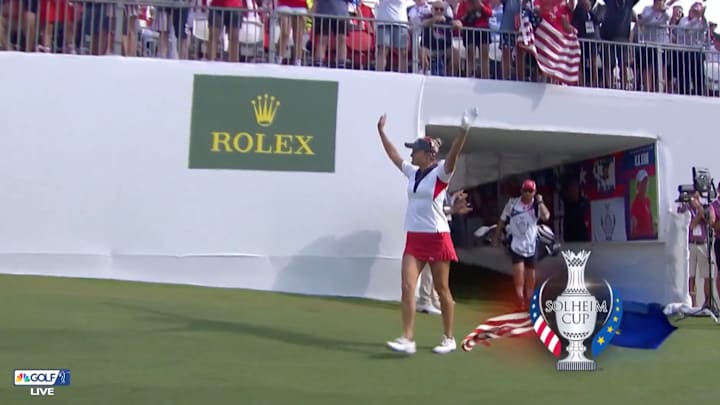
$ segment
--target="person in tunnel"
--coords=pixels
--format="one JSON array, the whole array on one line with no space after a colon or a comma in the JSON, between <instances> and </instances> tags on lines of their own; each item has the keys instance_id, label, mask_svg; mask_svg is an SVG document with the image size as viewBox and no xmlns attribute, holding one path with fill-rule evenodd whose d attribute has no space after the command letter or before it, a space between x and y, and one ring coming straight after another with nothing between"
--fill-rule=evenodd
<instances>
[{"instance_id":1,"label":"person in tunnel","mask_svg":"<svg viewBox=\"0 0 720 405\"><path fill-rule=\"evenodd\" d=\"M536 182L528 178L522 184L520 197L510 198L504 208L497 226L498 230L505 229L508 236L508 247L512 263L514 283L518 307L525 312L528 308L530 299L535 287L535 273L538 257L538 224L540 220L547 222L550 218L550 212L544 203L541 195L536 193ZM492 243L495 247L500 246L500 239L502 232L495 232Z\"/></svg>"}]
</instances>

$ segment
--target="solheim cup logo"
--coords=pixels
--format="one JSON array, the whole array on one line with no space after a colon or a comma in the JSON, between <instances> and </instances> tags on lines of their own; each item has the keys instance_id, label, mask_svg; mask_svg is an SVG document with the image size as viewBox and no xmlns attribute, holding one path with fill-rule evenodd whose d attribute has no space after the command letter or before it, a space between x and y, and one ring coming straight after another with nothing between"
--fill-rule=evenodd
<instances>
[{"instance_id":1,"label":"solheim cup logo","mask_svg":"<svg viewBox=\"0 0 720 405\"><path fill-rule=\"evenodd\" d=\"M605 212L601 219L601 223L602 229L605 235L605 239L609 241L611 240L614 232L615 224L615 215L611 211L609 204L605 204Z\"/></svg>"},{"instance_id":2,"label":"solheim cup logo","mask_svg":"<svg viewBox=\"0 0 720 405\"><path fill-rule=\"evenodd\" d=\"M563 346L569 355L556 363L557 371L593 371L597 368L595 360L586 358L586 341L592 337L592 357L594 358L607 347L617 331L622 317L622 304L619 294L606 281L596 284L586 284L585 271L591 252L583 250L577 253L570 251L561 252L567 267L567 281L564 288L550 279L542 283L533 296L530 314L534 329L542 342L556 357L560 357Z\"/></svg>"}]
</instances>

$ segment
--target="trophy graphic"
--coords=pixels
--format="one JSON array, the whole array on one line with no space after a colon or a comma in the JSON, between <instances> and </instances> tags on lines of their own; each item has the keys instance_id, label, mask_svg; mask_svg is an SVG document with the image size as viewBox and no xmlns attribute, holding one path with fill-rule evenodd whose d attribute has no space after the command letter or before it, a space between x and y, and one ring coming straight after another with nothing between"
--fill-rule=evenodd
<instances>
[{"instance_id":1,"label":"trophy graphic","mask_svg":"<svg viewBox=\"0 0 720 405\"><path fill-rule=\"evenodd\" d=\"M611 211L610 205L608 202L605 206L605 212L601 219L601 223L602 229L605 235L605 240L610 241L613 235L615 226L615 215Z\"/></svg>"},{"instance_id":2,"label":"trophy graphic","mask_svg":"<svg viewBox=\"0 0 720 405\"><path fill-rule=\"evenodd\" d=\"M567 284L563 292L555 301L555 311L558 333L569 342L567 348L568 356L558 361L555 368L559 371L591 371L596 369L596 364L594 360L587 359L584 354L586 349L583 343L594 331L597 317L596 304L596 298L587 290L584 277L585 267L590 255L589 251L582 251L578 253L563 250L562 254L568 268L568 277Z\"/></svg>"}]
</instances>

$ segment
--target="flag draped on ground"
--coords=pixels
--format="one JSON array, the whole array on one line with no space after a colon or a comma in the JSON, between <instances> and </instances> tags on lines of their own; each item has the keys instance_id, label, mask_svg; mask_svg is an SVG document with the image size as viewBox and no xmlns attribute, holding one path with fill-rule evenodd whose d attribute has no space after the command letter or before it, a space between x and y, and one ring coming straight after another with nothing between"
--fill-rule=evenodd
<instances>
[{"instance_id":1,"label":"flag draped on ground","mask_svg":"<svg viewBox=\"0 0 720 405\"><path fill-rule=\"evenodd\" d=\"M659 304L655 303L647 304L635 302L623 302L624 310L622 321L616 334L611 343L613 345L630 348L647 349L657 349L677 328L670 323L663 311L663 307Z\"/></svg>"},{"instance_id":2,"label":"flag draped on ground","mask_svg":"<svg viewBox=\"0 0 720 405\"><path fill-rule=\"evenodd\" d=\"M565 33L560 22L536 16L532 10L526 9L522 13L523 17L520 26L520 37L517 45L534 56L541 71L546 75L564 84L573 85L579 83L579 73L581 62L581 49L577 34Z\"/></svg>"},{"instance_id":3,"label":"flag draped on ground","mask_svg":"<svg viewBox=\"0 0 720 405\"><path fill-rule=\"evenodd\" d=\"M539 337L544 346L556 357L560 356L562 343L557 335L552 331L538 311L508 313L490 318L478 326L463 339L462 346L463 351L471 351L476 344L489 346L491 340L508 337ZM647 349L656 349L678 328L670 324L660 304L646 304L631 302L623 302L623 312L619 327L615 332L616 334L610 341L611 345L630 348ZM536 294L533 301L537 308Z\"/></svg>"},{"instance_id":4,"label":"flag draped on ground","mask_svg":"<svg viewBox=\"0 0 720 405\"><path fill-rule=\"evenodd\" d=\"M470 351L478 343L489 346L489 340L505 337L517 337L534 336L535 334L529 313L525 312L517 312L493 317L476 327L474 331L467 335L463 341L462 346L463 350Z\"/></svg>"}]
</instances>

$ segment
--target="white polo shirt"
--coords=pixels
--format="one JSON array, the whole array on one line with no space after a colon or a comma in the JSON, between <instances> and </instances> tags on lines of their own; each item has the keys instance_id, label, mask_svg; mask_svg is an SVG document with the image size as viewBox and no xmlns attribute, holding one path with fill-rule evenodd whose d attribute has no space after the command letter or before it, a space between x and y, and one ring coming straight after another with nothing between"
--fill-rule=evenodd
<instances>
[{"instance_id":1,"label":"white polo shirt","mask_svg":"<svg viewBox=\"0 0 720 405\"><path fill-rule=\"evenodd\" d=\"M408 22L408 8L415 3L411 0L380 0L375 7L375 15L378 25L396 24Z\"/></svg>"},{"instance_id":2,"label":"white polo shirt","mask_svg":"<svg viewBox=\"0 0 720 405\"><path fill-rule=\"evenodd\" d=\"M534 201L529 204L524 204L519 197L509 199L502 212L500 219L507 224L507 232L512 238L510 248L517 254L524 257L529 257L535 254L537 240L539 215L536 209L537 205Z\"/></svg>"},{"instance_id":3,"label":"white polo shirt","mask_svg":"<svg viewBox=\"0 0 720 405\"><path fill-rule=\"evenodd\" d=\"M429 232L433 233L444 232L451 232L444 211L444 203L447 187L453 173L445 173L444 166L445 160L440 160L435 167L428 172L416 185L416 178L419 177L418 170L419 168L405 161L402 162L402 171L408 179L408 205L406 213L405 228L406 232Z\"/></svg>"}]
</instances>

